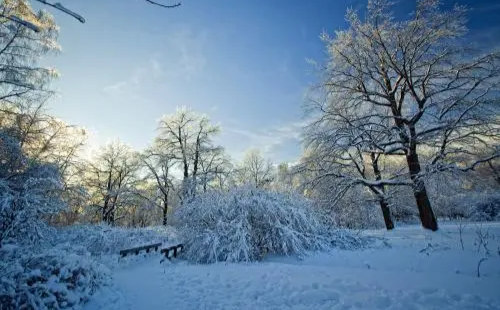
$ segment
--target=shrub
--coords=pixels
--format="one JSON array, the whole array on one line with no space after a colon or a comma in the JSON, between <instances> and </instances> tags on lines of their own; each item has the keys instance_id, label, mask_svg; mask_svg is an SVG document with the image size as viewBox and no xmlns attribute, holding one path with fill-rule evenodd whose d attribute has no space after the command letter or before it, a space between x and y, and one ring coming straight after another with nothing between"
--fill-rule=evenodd
<instances>
[{"instance_id":1,"label":"shrub","mask_svg":"<svg viewBox=\"0 0 500 310\"><path fill-rule=\"evenodd\" d=\"M97 288L107 283L110 278L109 270L103 266L91 260L88 256L78 255L59 249L53 249L34 254L35 250L7 245L0 249L0 299L1 309L59 309L72 308L87 301Z\"/></svg>"},{"instance_id":2,"label":"shrub","mask_svg":"<svg viewBox=\"0 0 500 310\"><path fill-rule=\"evenodd\" d=\"M486 194L485 192L477 201L479 202L474 203L473 207L473 211L471 217L472 220L481 221L496 221L500 220L500 194L496 193Z\"/></svg>"},{"instance_id":3,"label":"shrub","mask_svg":"<svg viewBox=\"0 0 500 310\"><path fill-rule=\"evenodd\" d=\"M200 195L192 202L178 209L176 214L177 219L181 225L180 230L185 246L185 250L182 255L193 262L202 263L252 261L260 260L268 254L277 254L284 255L297 254L301 255L310 250L323 249L330 246L334 243L339 246L352 241L344 236L340 239L335 240L328 232L328 228L315 211L311 207L308 201L299 196L270 192L259 189L245 187L223 192L214 191Z\"/></svg>"}]
</instances>

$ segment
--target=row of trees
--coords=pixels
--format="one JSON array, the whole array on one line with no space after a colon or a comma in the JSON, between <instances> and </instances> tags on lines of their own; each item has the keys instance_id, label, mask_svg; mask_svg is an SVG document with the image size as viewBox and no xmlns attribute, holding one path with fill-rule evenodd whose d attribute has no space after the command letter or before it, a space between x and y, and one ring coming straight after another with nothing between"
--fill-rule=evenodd
<instances>
[{"instance_id":1,"label":"row of trees","mask_svg":"<svg viewBox=\"0 0 500 310\"><path fill-rule=\"evenodd\" d=\"M20 16L38 26L38 32L10 18L0 19L0 158L2 173L2 219L10 219L2 231L8 231L15 223L20 205L13 197L24 197L20 189L33 180L47 178L47 182L39 182L35 192L38 196L46 185L51 195L55 212L44 212L48 220L61 223L72 223L80 220L138 226L160 222L166 225L171 208L192 201L197 194L215 189L224 190L247 182L256 187L285 191L299 191L329 210L333 217L355 218L354 210L361 210L358 206L379 205L387 230L394 227L393 213L399 221L408 211L401 206L410 204L409 196L413 197L422 225L432 231L438 228L432 201L438 204L443 200L435 195L439 178L450 180L450 175L461 175L453 188L462 189L473 186L465 181L471 170L489 188L498 189L499 177L499 52L477 52L464 48L462 39L465 33L465 8L457 7L451 11L442 11L437 0L420 0L409 20L395 21L390 3L383 0L371 0L363 20L355 11L348 10L349 29L335 33L335 38L323 37L330 58L322 69L321 84L313 90L309 107L312 121L304 130L305 151L298 165L274 165L256 150L249 151L240 163L234 163L222 147L213 142L220 129L208 117L184 108L162 118L158 124L158 135L147 149L139 152L118 141L105 145L89 159L83 158L80 153L86 139L86 132L49 115L44 106L53 94L48 84L58 75L54 69L39 66L40 59L46 54L58 51L56 23L48 13L33 11L26 0L8 0L0 5L2 16Z\"/></svg>"},{"instance_id":2,"label":"row of trees","mask_svg":"<svg viewBox=\"0 0 500 310\"><path fill-rule=\"evenodd\" d=\"M119 142L112 143L105 146L91 159L81 177L85 187L89 191L92 203L89 205L95 220L102 220L108 223L113 223L121 217L129 215L128 221L132 220L131 225L146 225L152 222L157 214L154 210L161 211L162 224L166 225L170 208L190 201L199 193L214 189L225 190L236 185L250 183L257 187L270 186L273 176L273 165L256 150L249 150L242 161L234 164L223 147L213 144L213 138L219 131L219 127L211 123L208 117L186 109L179 109L175 114L164 116L159 123L158 135L150 147L142 152L137 152ZM136 220L135 215L141 218Z\"/></svg>"}]
</instances>

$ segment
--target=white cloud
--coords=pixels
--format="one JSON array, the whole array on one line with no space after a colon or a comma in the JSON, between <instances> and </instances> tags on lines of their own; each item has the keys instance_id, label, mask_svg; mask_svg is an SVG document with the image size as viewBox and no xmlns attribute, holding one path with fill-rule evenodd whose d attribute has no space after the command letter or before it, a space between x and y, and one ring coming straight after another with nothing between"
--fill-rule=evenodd
<instances>
[{"instance_id":1,"label":"white cloud","mask_svg":"<svg viewBox=\"0 0 500 310\"><path fill-rule=\"evenodd\" d=\"M115 83L111 85L105 86L102 91L108 94L113 94L120 93L127 88L127 87L130 83L130 81L126 80L122 81L120 81Z\"/></svg>"},{"instance_id":2,"label":"white cloud","mask_svg":"<svg viewBox=\"0 0 500 310\"><path fill-rule=\"evenodd\" d=\"M162 65L157 59L158 56L155 55L150 57L147 62L138 67L134 68L132 72L128 78L115 83L104 87L103 90L106 94L115 95L120 94L126 91L135 90L144 82L151 79L155 79L159 78L164 75L164 71Z\"/></svg>"},{"instance_id":3,"label":"white cloud","mask_svg":"<svg viewBox=\"0 0 500 310\"><path fill-rule=\"evenodd\" d=\"M194 31L190 26L182 25L174 28L171 32L167 34L168 48L161 54L157 53L153 55L145 62L139 66L132 69L129 77L125 79L104 87L103 92L112 95L120 94L126 91L136 91L141 84L151 80L165 77L173 79L178 79L180 78L188 80L199 75L203 72L206 62L206 58L204 52L208 36L206 31Z\"/></svg>"},{"instance_id":4,"label":"white cloud","mask_svg":"<svg viewBox=\"0 0 500 310\"><path fill-rule=\"evenodd\" d=\"M175 30L170 33L168 39L171 50L168 56L174 58L169 60L170 68L169 72L177 77L181 77L188 80L202 73L206 64L205 50L208 39L208 32L205 30L195 30L191 27L186 25L182 25L174 28Z\"/></svg>"},{"instance_id":5,"label":"white cloud","mask_svg":"<svg viewBox=\"0 0 500 310\"><path fill-rule=\"evenodd\" d=\"M228 150L235 159L240 159L243 155L244 151L251 148L256 148L262 151L264 155L278 162L283 160L280 155L288 149L291 148L300 148L300 136L302 129L305 124L305 121L295 121L268 128L256 129L252 130L235 127L226 128L224 131L229 134L236 137L235 141L241 141L240 147L234 145Z\"/></svg>"}]
</instances>

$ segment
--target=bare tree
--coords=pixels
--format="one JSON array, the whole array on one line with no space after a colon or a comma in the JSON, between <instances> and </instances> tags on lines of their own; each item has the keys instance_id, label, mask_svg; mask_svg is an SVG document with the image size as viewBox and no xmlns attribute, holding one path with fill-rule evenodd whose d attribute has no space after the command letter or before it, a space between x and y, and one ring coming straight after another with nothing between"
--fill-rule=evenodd
<instances>
[{"instance_id":1,"label":"bare tree","mask_svg":"<svg viewBox=\"0 0 500 310\"><path fill-rule=\"evenodd\" d=\"M472 57L471 51L464 52L463 42L459 40L465 33L465 9L457 6L451 11L441 12L438 0L422 0L417 2L416 10L408 20L395 22L391 12L391 4L384 0L373 0L369 2L366 20L362 21L356 12L349 9L346 16L350 26L347 30L337 32L335 38L323 36L330 58L328 64L324 69L324 78L322 88L327 95L324 109L333 106L342 106L347 109L368 111L362 117L375 116L381 120L391 120L391 134L377 143L377 147L384 150L384 154L403 153L423 228L438 230L436 218L433 212L424 181L426 173L456 167L456 163L450 161L453 155L484 149L486 142L498 144L498 100L495 93L498 89L499 53L492 53ZM498 147L492 149L489 158L498 157ZM467 166L472 168L485 159L476 159ZM421 162L423 150L428 162Z\"/></svg>"},{"instance_id":2,"label":"bare tree","mask_svg":"<svg viewBox=\"0 0 500 310\"><path fill-rule=\"evenodd\" d=\"M136 154L127 146L119 142L114 142L103 147L93 161L89 162L88 165L86 180L87 188L92 193L91 202L91 206L100 214L99 219L109 224L114 224L117 219L117 212L120 207L127 207L130 198L135 198L135 185L138 179L137 174L139 166Z\"/></svg>"},{"instance_id":3,"label":"bare tree","mask_svg":"<svg viewBox=\"0 0 500 310\"><path fill-rule=\"evenodd\" d=\"M203 192L207 192L207 190L210 184L214 187L220 189L224 189L226 186L225 181L232 169L232 165L230 160L223 148L219 146L220 147L214 147L210 149L206 149L201 155L200 161L199 180L200 185L202 188Z\"/></svg>"},{"instance_id":4,"label":"bare tree","mask_svg":"<svg viewBox=\"0 0 500 310\"><path fill-rule=\"evenodd\" d=\"M167 115L162 118L159 125L159 134L157 140L161 148L171 150L173 157L182 171L183 181L182 195L183 199L193 197L195 194L197 179L199 173L202 154L209 152L213 149L212 137L219 132L219 127L212 124L207 116L198 114L185 108L180 108L174 115Z\"/></svg>"},{"instance_id":5,"label":"bare tree","mask_svg":"<svg viewBox=\"0 0 500 310\"><path fill-rule=\"evenodd\" d=\"M159 206L162 211L162 224L166 226L167 225L169 205L169 199L174 189L174 178L173 173L174 165L176 164L175 157L167 151L156 148L152 148L145 151L141 157L143 163L149 171L149 178L153 179L159 197L158 197L161 202Z\"/></svg>"},{"instance_id":6,"label":"bare tree","mask_svg":"<svg viewBox=\"0 0 500 310\"><path fill-rule=\"evenodd\" d=\"M259 150L255 149L249 149L246 153L239 167L237 173L238 173L239 183L249 183L256 187L262 187L271 182L274 177L274 171L273 166L271 161L264 158L261 154Z\"/></svg>"},{"instance_id":7,"label":"bare tree","mask_svg":"<svg viewBox=\"0 0 500 310\"><path fill-rule=\"evenodd\" d=\"M308 171L313 188L334 177L336 183L335 190L337 194L333 205L349 191L359 191L359 184L369 190L376 198L380 206L387 230L393 229L394 225L389 207L389 198L386 186L408 186L412 184L405 177L398 173L396 167L387 167L385 151L379 144L387 140L391 133L388 120L376 116L370 109L352 109L338 105L323 105L324 101L319 102L313 101L310 106L312 112L319 116L305 128L304 140L308 149L300 165L296 167L297 171ZM358 195L361 204L365 195Z\"/></svg>"}]
</instances>

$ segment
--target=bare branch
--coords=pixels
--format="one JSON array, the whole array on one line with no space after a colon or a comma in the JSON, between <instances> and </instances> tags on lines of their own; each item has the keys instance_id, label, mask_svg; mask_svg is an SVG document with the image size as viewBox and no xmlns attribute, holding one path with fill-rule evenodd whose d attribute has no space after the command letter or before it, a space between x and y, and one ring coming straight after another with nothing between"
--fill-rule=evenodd
<instances>
[{"instance_id":1,"label":"bare branch","mask_svg":"<svg viewBox=\"0 0 500 310\"><path fill-rule=\"evenodd\" d=\"M151 4L159 6L165 8L175 8L180 6L181 4L180 2L172 5L166 5L150 0L144 0L147 2Z\"/></svg>"}]
</instances>

